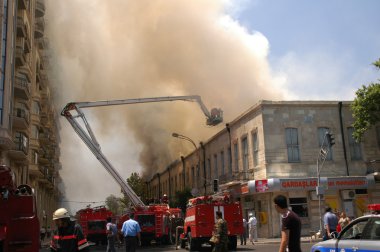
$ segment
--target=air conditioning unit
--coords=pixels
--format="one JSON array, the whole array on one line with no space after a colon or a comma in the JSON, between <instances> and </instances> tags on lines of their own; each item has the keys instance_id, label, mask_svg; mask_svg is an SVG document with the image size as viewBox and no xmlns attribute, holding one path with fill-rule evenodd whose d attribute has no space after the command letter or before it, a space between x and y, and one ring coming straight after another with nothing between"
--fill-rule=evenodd
<instances>
[{"instance_id":1,"label":"air conditioning unit","mask_svg":"<svg viewBox=\"0 0 380 252\"><path fill-rule=\"evenodd\" d=\"M351 200L355 198L355 190L342 190L341 193L342 199L345 200Z\"/></svg>"}]
</instances>

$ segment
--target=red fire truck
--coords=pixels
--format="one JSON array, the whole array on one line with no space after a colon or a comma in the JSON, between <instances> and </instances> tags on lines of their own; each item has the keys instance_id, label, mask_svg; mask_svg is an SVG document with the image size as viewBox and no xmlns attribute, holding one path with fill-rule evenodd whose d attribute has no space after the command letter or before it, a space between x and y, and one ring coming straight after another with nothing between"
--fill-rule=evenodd
<instances>
[{"instance_id":1,"label":"red fire truck","mask_svg":"<svg viewBox=\"0 0 380 252\"><path fill-rule=\"evenodd\" d=\"M190 251L199 250L202 244L209 243L214 227L216 219L216 212L218 211L222 212L224 218L227 222L228 229L229 247L230 250L236 250L237 244L237 236L244 232L243 225L242 209L239 202L233 202L228 195L214 195L212 196L205 196L194 198L189 200L185 218L183 232L180 236L181 248L185 248L187 242Z\"/></svg>"},{"instance_id":2,"label":"red fire truck","mask_svg":"<svg viewBox=\"0 0 380 252\"><path fill-rule=\"evenodd\" d=\"M113 213L104 206L99 206L92 208L88 207L84 209L77 211L76 216L77 219L82 228L84 234L88 241L93 242L97 244L107 244L106 223L106 219L109 217L113 218Z\"/></svg>"},{"instance_id":3,"label":"red fire truck","mask_svg":"<svg viewBox=\"0 0 380 252\"><path fill-rule=\"evenodd\" d=\"M170 244L174 243L175 239L175 228L183 224L183 219L181 216L181 210L178 208L171 208L166 204L155 204L147 206L146 208L137 207L131 211L134 213L134 219L140 224L141 232L142 244L150 244L153 240L157 243L166 244ZM122 215L118 221L118 229L120 230L124 221L129 220L129 213Z\"/></svg>"},{"instance_id":4,"label":"red fire truck","mask_svg":"<svg viewBox=\"0 0 380 252\"><path fill-rule=\"evenodd\" d=\"M27 185L21 185L17 187L14 181L14 175L10 168L0 164L0 245L0 252L38 252L40 244L40 230L39 221L37 216L36 201L34 193L31 187Z\"/></svg>"},{"instance_id":5,"label":"red fire truck","mask_svg":"<svg viewBox=\"0 0 380 252\"><path fill-rule=\"evenodd\" d=\"M216 125L223 121L222 110L215 108L209 112L203 103L200 96L194 95L192 96L183 96L161 97L130 99L106 101L84 102L76 102L68 103L60 114L65 117L79 136L95 156L121 187L125 194L130 200L135 209L134 212L137 220L143 228L142 237L145 241L150 241L154 236L154 240L161 242L170 241L175 229L171 228L172 223L179 223L171 220L179 218L180 209L170 209L167 204L163 205L160 204L147 206L133 190L113 166L103 153L95 136L83 112L83 108L133 104L144 103L150 103L168 101L196 101L200 106L207 119L206 123L210 126ZM120 225L128 217L124 216L119 221Z\"/></svg>"}]
</instances>

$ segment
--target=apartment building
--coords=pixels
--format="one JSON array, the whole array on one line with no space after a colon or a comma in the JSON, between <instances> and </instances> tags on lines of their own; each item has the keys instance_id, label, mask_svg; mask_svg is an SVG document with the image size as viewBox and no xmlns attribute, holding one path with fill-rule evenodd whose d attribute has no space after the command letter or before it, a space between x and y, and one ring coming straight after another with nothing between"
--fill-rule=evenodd
<instances>
[{"instance_id":1,"label":"apartment building","mask_svg":"<svg viewBox=\"0 0 380 252\"><path fill-rule=\"evenodd\" d=\"M58 120L52 99L51 86L51 81L48 76L47 71L49 66L48 49L48 41L44 34L45 24L45 4L43 0L0 0L2 22L1 29L2 38L1 43L1 51L2 55L0 89L0 162L10 167L14 173L17 185L28 184L34 188L37 200L37 208L41 226L51 226L51 219L52 213L56 208L60 193L57 187L59 176L60 163L59 159L60 153L59 149Z\"/></svg>"},{"instance_id":2,"label":"apartment building","mask_svg":"<svg viewBox=\"0 0 380 252\"><path fill-rule=\"evenodd\" d=\"M160 174L160 182L155 175L149 182L150 193L152 197L160 197L159 191L173 197L175 191L188 187L200 195L213 193L213 180L218 179L220 191L228 192L242 203L244 216L253 211L259 221L259 237L278 237L280 233L280 219L274 208L273 199L278 193L288 196L290 207L301 217L304 235L308 235L311 231L319 230L319 199L316 194L316 187L319 181L325 191L321 201L321 209L328 205L337 211L345 211L351 216L361 216L366 210L367 203L380 203L379 161L380 157L380 124L369 130L360 143L355 142L352 136L352 129L353 118L350 109L350 102L326 101L261 101L232 121L226 124L226 128L216 134L179 162L170 166L170 176L167 169ZM317 160L321 152L321 145L326 151L326 162L318 164L320 178L318 182ZM326 131L332 133L336 144L329 148L325 140ZM171 181L177 181L177 185L173 186Z\"/></svg>"}]
</instances>

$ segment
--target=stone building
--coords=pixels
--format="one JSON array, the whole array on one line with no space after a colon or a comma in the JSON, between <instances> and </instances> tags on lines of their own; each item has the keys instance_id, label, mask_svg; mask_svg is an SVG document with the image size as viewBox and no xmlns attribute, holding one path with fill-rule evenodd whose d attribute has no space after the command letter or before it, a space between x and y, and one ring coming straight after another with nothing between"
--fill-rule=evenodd
<instances>
[{"instance_id":1,"label":"stone building","mask_svg":"<svg viewBox=\"0 0 380 252\"><path fill-rule=\"evenodd\" d=\"M227 191L242 203L244 217L250 212L254 212L259 221L259 237L278 237L280 233L280 219L273 206L273 198L279 194L283 194L289 198L290 207L302 218L303 235L308 235L310 231L319 230L319 199L316 193L318 183L317 160L321 152L321 146L324 146L325 162L319 162L320 174L319 182L324 191L321 201L321 212L327 204L337 211L345 211L352 217L363 215L368 203L380 203L379 163L380 155L380 125L367 131L361 143L355 142L352 136L352 129L353 118L350 109L350 102L326 101L261 101L232 121L226 124L226 128L216 134L179 162L170 168L171 176L167 175L168 169L149 180L150 195L158 196L158 190L172 197L174 192L185 187L193 188L193 193L201 194L213 194L213 180L218 179L220 191ZM336 144L329 148L326 141L326 132L331 132ZM177 181L178 185L172 186L172 181ZM157 176L161 177L159 182Z\"/></svg>"},{"instance_id":2,"label":"stone building","mask_svg":"<svg viewBox=\"0 0 380 252\"><path fill-rule=\"evenodd\" d=\"M57 208L57 200L60 194L57 185L60 166L59 137L58 133L59 127L57 116L52 100L51 81L48 77L47 72L49 65L47 53L48 47L48 41L45 35L45 4L43 0L0 0L2 22L1 29L2 38L1 43L1 52L2 56L0 88L0 162L10 167L15 174L16 185L29 184L34 188L37 200L37 208L41 226L51 226L51 220L52 212Z\"/></svg>"}]
</instances>

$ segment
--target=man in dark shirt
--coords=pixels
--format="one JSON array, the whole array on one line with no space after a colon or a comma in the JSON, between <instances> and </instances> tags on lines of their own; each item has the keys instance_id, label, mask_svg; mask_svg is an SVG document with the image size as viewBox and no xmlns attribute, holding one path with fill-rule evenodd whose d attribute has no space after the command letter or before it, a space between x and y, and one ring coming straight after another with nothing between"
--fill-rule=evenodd
<instances>
[{"instance_id":1,"label":"man in dark shirt","mask_svg":"<svg viewBox=\"0 0 380 252\"><path fill-rule=\"evenodd\" d=\"M292 211L288 209L287 199L284 195L279 195L274 198L275 208L277 212L281 214L282 223L281 238L281 242L279 252L285 252L287 246L289 252L301 252L300 240L301 236L301 223L300 219L297 214Z\"/></svg>"}]
</instances>

